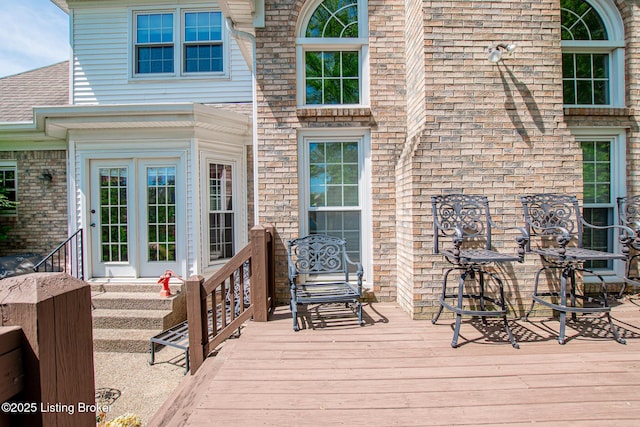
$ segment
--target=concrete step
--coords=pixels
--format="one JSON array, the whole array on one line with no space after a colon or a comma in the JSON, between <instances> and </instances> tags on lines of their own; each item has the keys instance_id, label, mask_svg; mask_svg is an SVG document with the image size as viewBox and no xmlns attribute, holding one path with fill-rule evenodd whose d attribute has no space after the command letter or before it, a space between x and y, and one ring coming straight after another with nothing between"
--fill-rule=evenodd
<instances>
[{"instance_id":1,"label":"concrete step","mask_svg":"<svg viewBox=\"0 0 640 427\"><path fill-rule=\"evenodd\" d=\"M133 284L121 283L107 283L97 284L93 283L92 291L94 347L95 351L130 352L148 352L151 337L185 320L186 316L186 295L181 285L170 285L174 295L170 297L160 297L161 286L157 284L137 283Z\"/></svg>"},{"instance_id":2,"label":"concrete step","mask_svg":"<svg viewBox=\"0 0 640 427\"><path fill-rule=\"evenodd\" d=\"M184 294L180 293L170 297L160 297L159 293L139 292L102 292L92 294L92 300L94 308L99 309L122 309L145 310L172 310L177 302L184 299Z\"/></svg>"},{"instance_id":3,"label":"concrete step","mask_svg":"<svg viewBox=\"0 0 640 427\"><path fill-rule=\"evenodd\" d=\"M148 353L150 350L150 338L162 331L157 329L108 329L94 328L94 335L93 339L94 343L94 351L130 353Z\"/></svg>"},{"instance_id":4,"label":"concrete step","mask_svg":"<svg viewBox=\"0 0 640 427\"><path fill-rule=\"evenodd\" d=\"M158 329L163 330L172 326L172 319L173 315L171 310L130 310L108 309L97 309L92 311L93 317L93 327L107 329Z\"/></svg>"}]
</instances>

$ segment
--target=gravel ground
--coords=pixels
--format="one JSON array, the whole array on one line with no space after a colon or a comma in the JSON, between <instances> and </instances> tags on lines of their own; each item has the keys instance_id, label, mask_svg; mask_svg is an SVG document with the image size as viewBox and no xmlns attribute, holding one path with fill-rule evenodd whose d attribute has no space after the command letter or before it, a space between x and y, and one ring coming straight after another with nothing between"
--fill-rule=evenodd
<instances>
[{"instance_id":1,"label":"gravel ground","mask_svg":"<svg viewBox=\"0 0 640 427\"><path fill-rule=\"evenodd\" d=\"M110 420L118 416L129 413L140 416L144 427L161 406L169 395L184 377L185 367L184 351L173 348L164 348L156 352L156 362L152 367L148 363L148 353L128 353L94 352L94 361L95 379L97 395L104 396L103 402L110 406L110 411L106 415L106 420Z\"/></svg>"}]
</instances>

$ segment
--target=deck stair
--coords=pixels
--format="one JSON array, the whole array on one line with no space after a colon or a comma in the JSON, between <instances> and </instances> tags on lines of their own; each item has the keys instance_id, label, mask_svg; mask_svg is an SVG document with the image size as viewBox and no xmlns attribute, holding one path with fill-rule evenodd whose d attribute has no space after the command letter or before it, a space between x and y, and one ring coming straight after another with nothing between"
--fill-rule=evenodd
<instances>
[{"instance_id":1,"label":"deck stair","mask_svg":"<svg viewBox=\"0 0 640 427\"><path fill-rule=\"evenodd\" d=\"M94 338L94 350L108 352L133 352L144 353L149 352L150 338L162 331L181 322L186 319L186 304L184 285L171 283L170 287L174 295L168 298L160 296L161 285L154 283L92 283L93 326Z\"/></svg>"}]
</instances>

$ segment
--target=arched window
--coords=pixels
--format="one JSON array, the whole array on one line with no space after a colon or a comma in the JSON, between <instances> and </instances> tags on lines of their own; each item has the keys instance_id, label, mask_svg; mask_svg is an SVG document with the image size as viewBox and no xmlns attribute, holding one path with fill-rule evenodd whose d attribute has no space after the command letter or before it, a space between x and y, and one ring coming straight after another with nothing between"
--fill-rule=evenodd
<instances>
[{"instance_id":1,"label":"arched window","mask_svg":"<svg viewBox=\"0 0 640 427\"><path fill-rule=\"evenodd\" d=\"M561 0L562 45L564 102L565 106L624 107L624 45L622 21L616 7L608 0Z\"/></svg>"},{"instance_id":2,"label":"arched window","mask_svg":"<svg viewBox=\"0 0 640 427\"><path fill-rule=\"evenodd\" d=\"M298 105L361 105L368 104L368 78L367 23L366 0L324 0L319 2L311 2L303 11L298 27L297 36L298 92Z\"/></svg>"}]
</instances>

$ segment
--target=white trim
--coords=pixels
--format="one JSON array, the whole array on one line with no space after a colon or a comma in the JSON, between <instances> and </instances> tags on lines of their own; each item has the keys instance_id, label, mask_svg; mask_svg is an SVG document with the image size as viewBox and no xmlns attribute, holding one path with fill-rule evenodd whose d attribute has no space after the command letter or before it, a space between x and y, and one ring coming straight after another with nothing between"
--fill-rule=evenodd
<instances>
[{"instance_id":1,"label":"white trim","mask_svg":"<svg viewBox=\"0 0 640 427\"><path fill-rule=\"evenodd\" d=\"M201 209L200 218L201 235L200 242L200 262L204 272L212 272L230 259L223 259L210 262L209 249L209 229L208 208L209 188L208 184L209 174L208 164L230 165L232 169L232 180L234 225L234 252L237 252L247 244L248 238L246 229L248 215L247 210L246 175L246 159L243 148L239 153L225 152L200 151L200 179L199 184L200 188L199 197Z\"/></svg>"},{"instance_id":2,"label":"white trim","mask_svg":"<svg viewBox=\"0 0 640 427\"><path fill-rule=\"evenodd\" d=\"M359 193L360 203L358 209L361 213L361 235L360 239L361 261L363 265L365 285L368 289L373 289L373 264L372 257L373 235L372 227L371 162L371 146L370 128L307 128L298 130L298 170L299 186L298 190L299 198L299 236L308 234L308 223L307 206L309 206L309 184L308 175L309 155L307 147L307 142L312 139L318 141L325 142L351 140L357 141L359 145L359 162L362 168L359 172ZM350 208L335 207L335 210L344 211ZM331 208L323 209L323 211L334 210Z\"/></svg>"},{"instance_id":3,"label":"white trim","mask_svg":"<svg viewBox=\"0 0 640 427\"><path fill-rule=\"evenodd\" d=\"M128 8L128 32L127 36L128 68L128 78L130 83L151 81L156 82L164 80L171 82L178 78L183 79L218 79L222 80L229 79L231 72L231 50L229 45L231 41L224 23L225 17L219 6L209 6L205 4L193 4L181 6L137 6ZM221 16L221 32L223 56L223 70L219 72L191 72L187 73L184 69L184 14L190 12L205 12L203 11L219 12ZM152 13L173 13L173 39L174 63L173 72L163 73L136 73L136 22L135 17L139 14L149 14Z\"/></svg>"},{"instance_id":4,"label":"white trim","mask_svg":"<svg viewBox=\"0 0 640 427\"><path fill-rule=\"evenodd\" d=\"M607 30L609 40L615 40L624 41L624 25L617 7L611 0L586 0L598 13L603 21L603 23Z\"/></svg>"},{"instance_id":5,"label":"white trim","mask_svg":"<svg viewBox=\"0 0 640 427\"><path fill-rule=\"evenodd\" d=\"M624 25L618 9L611 0L586 0L600 16L607 31L608 40L561 40L562 53L609 53L609 104L564 104L564 108L625 108L625 52Z\"/></svg>"},{"instance_id":6,"label":"white trim","mask_svg":"<svg viewBox=\"0 0 640 427\"><path fill-rule=\"evenodd\" d=\"M626 196L626 173L627 169L626 156L626 129L622 127L592 128L577 127L572 129L570 126L570 130L574 136L577 142L586 141L601 141L610 142L611 146L611 203L605 206L613 208L612 220L613 224L618 224L618 210L616 199L618 197ZM623 261L614 261L614 266L613 270L598 271L598 273L604 276L614 276L617 278L610 281L622 281L625 266ZM614 249L617 253L621 251L621 244L615 236L613 240ZM590 278L585 274L585 282L589 283L598 279L594 277ZM596 203L590 205L597 207Z\"/></svg>"},{"instance_id":7,"label":"white trim","mask_svg":"<svg viewBox=\"0 0 640 427\"><path fill-rule=\"evenodd\" d=\"M188 276L192 261L189 256L187 246L189 229L186 206L190 202L187 198L188 177L187 173L188 167L187 162L191 144L190 140L167 140L157 139L144 141L149 144L149 148L126 148L132 146L131 140L122 140L116 144L111 140L92 139L88 140L71 140L69 145L73 147L74 157L70 158L70 163L74 164L68 175L78 176L79 182L74 186L78 194L74 193L69 206L73 217L77 219L78 226L84 228L87 245L85 245L86 257L86 277L91 278L95 274L92 263L94 249L91 242L91 233L96 231L89 226L92 222L90 205L93 201L91 197L91 179L92 163L98 164L102 162L123 163L128 162L132 165L130 177L132 188L140 192L138 166L148 161L175 161L177 170L181 177L176 184L176 196L181 199L182 206L177 205L176 210L177 221L176 228L177 240L176 244L181 246L177 252L177 273L182 276ZM130 201L130 209L139 209L139 202ZM136 275L139 276L139 266L137 266ZM132 217L138 218L137 211ZM132 256L137 256L140 248ZM129 230L130 234L136 232Z\"/></svg>"},{"instance_id":8,"label":"white trim","mask_svg":"<svg viewBox=\"0 0 640 427\"><path fill-rule=\"evenodd\" d=\"M296 25L296 100L298 108L328 106L338 109L343 108L368 107L370 103L369 46L368 15L368 6L366 0L357 0L358 6L358 38L308 38L303 36L313 13L324 0L315 0L304 5ZM306 51L321 51L319 50L338 51L354 50L359 52L360 94L360 102L356 104L306 104L305 75L305 62L304 57Z\"/></svg>"}]
</instances>

